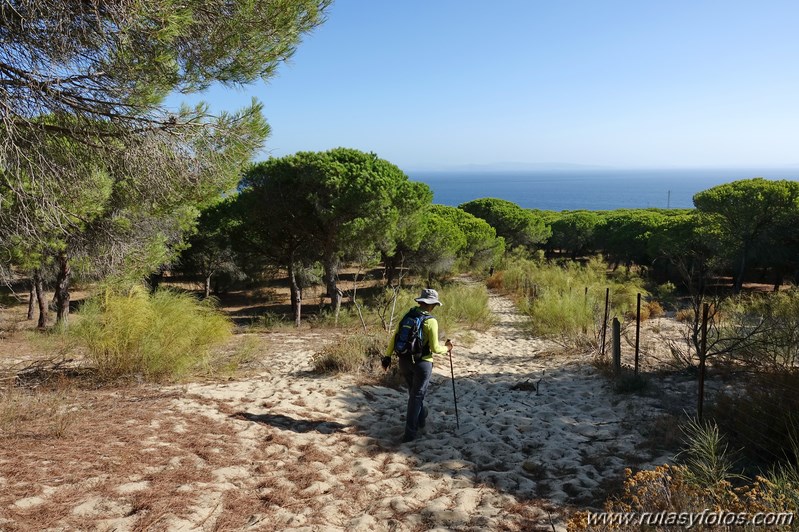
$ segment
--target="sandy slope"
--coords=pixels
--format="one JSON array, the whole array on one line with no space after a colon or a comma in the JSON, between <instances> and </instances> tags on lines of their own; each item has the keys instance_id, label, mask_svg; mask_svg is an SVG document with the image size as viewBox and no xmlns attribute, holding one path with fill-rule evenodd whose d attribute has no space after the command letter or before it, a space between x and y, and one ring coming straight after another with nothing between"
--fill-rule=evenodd
<instances>
[{"instance_id":1,"label":"sandy slope","mask_svg":"<svg viewBox=\"0 0 799 532\"><path fill-rule=\"evenodd\" d=\"M57 498L65 483L15 488L16 499L0 498L0 530L24 529L25 517L58 501L67 516L50 529L74 529L87 522L101 530L215 530L220 529L287 530L563 530L568 509L597 503L609 479L616 479L628 464L643 467L667 461L641 446L646 419L657 412L654 399L615 395L588 359L565 355L554 345L527 337L519 328L521 318L506 299L493 295L489 302L500 321L485 333L475 333L471 347L455 346L454 366L460 423L457 429L448 359L437 359L427 404L432 412L422 438L408 444L397 443L402 435L405 392L361 383L357 376L321 376L310 373L310 358L325 338L309 333L272 333L267 371L246 380L181 386L163 390L150 424L131 422L136 435L113 437L126 440L121 450L99 446L94 452L113 461L117 455L135 456L140 466L126 468L118 474L100 469L84 480L81 496ZM8 474L10 455L0 454L0 487L26 482L26 473ZM161 504L148 503L148 493L158 490Z\"/></svg>"}]
</instances>

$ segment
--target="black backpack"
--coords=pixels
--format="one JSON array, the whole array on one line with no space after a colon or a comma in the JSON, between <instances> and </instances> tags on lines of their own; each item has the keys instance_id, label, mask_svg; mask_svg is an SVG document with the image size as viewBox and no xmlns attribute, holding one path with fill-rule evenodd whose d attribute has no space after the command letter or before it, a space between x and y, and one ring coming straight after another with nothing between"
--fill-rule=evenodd
<instances>
[{"instance_id":1,"label":"black backpack","mask_svg":"<svg viewBox=\"0 0 799 532\"><path fill-rule=\"evenodd\" d=\"M418 362L423 351L423 341L422 326L424 321L434 316L427 314L423 314L416 309L411 309L401 320L395 337L394 348L394 352L400 357L410 357L414 363Z\"/></svg>"}]
</instances>

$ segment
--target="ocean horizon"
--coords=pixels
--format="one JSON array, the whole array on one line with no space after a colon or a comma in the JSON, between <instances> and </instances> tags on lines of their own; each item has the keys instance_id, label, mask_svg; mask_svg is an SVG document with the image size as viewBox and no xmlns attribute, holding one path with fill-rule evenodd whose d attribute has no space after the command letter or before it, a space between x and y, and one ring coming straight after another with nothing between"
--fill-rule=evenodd
<instances>
[{"instance_id":1,"label":"ocean horizon","mask_svg":"<svg viewBox=\"0 0 799 532\"><path fill-rule=\"evenodd\" d=\"M742 179L761 177L771 180L799 180L799 168L783 169L704 169L651 169L641 170L623 169L506 170L418 171L408 172L410 179L428 184L434 193L433 203L454 206L476 199L490 197L511 201L524 208L556 211L573 210L611 210L627 208L693 208L693 195L718 185Z\"/></svg>"}]
</instances>

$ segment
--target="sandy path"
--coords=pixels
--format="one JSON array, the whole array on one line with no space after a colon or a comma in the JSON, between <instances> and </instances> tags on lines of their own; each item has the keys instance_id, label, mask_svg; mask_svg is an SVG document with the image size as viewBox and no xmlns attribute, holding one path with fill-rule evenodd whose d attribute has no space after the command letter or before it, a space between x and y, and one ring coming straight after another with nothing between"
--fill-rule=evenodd
<instances>
[{"instance_id":1,"label":"sandy path","mask_svg":"<svg viewBox=\"0 0 799 532\"><path fill-rule=\"evenodd\" d=\"M189 502L183 509L165 507L147 529L170 530L484 530L563 530L567 509L597 503L607 481L617 477L630 463L644 467L667 460L641 448L641 420L655 412L653 399L614 395L589 361L566 356L547 342L530 338L519 328L522 319L508 300L492 294L490 304L500 321L486 333L474 333L475 342L469 347L456 346L454 361L460 428L456 424L448 359L437 359L427 403L431 411L426 430L416 442L400 445L406 392L361 383L356 376L321 376L310 373L310 357L326 339L315 333L270 333L269 370L249 379L219 383L199 383L167 389L163 418L128 445L165 453L158 466L109 480L101 494L89 490L72 512L89 513L99 530L141 530L143 513L129 500L132 493L141 501L162 476L183 472L187 478L167 484ZM37 505L46 504L51 493L28 491L26 498L15 501L15 512L34 511ZM0 528L15 521L0 514ZM201 476L187 474L191 470L203 471ZM540 381L537 392L528 385Z\"/></svg>"},{"instance_id":2,"label":"sandy path","mask_svg":"<svg viewBox=\"0 0 799 532\"><path fill-rule=\"evenodd\" d=\"M243 410L251 423L236 421L244 448L263 448L264 432L276 431L293 439L291 446L265 449L266 459L280 458L267 466L275 479L303 459L301 448L327 451L326 461L315 461L318 480L300 492L314 497L313 503L321 507L328 526L370 529L474 526L495 529L523 521L551 530L550 518L560 523L554 506L594 502L603 492L603 480L617 477L629 463L662 462L666 457L654 457L637 449L642 437L634 428L638 415L653 399L615 396L587 360L569 359L547 342L530 338L519 328L522 318L507 299L492 295L490 304L500 321L487 332L475 334L475 342L469 348L457 347L454 362L460 422L457 430L448 361L444 357L437 361L427 402L432 412L424 436L411 444L400 444L405 393L379 386L359 385L353 377L321 377L310 374L308 360L318 344L308 337L288 339L295 347L273 355L272 370L253 381L208 386L191 385L187 392L227 404L226 412ZM293 509L283 514L284 525L320 524L312 511L307 519L296 516ZM212 416L227 416L218 410L186 398L184 407ZM539 382L539 390L510 390L514 385ZM328 494L347 490L344 500ZM527 509L520 516L519 500Z\"/></svg>"}]
</instances>

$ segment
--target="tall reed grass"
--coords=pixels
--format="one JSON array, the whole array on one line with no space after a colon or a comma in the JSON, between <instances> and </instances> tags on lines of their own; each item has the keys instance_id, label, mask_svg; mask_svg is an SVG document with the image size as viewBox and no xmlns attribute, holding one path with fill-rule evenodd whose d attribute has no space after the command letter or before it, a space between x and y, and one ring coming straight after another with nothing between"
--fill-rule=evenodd
<instances>
[{"instance_id":1,"label":"tall reed grass","mask_svg":"<svg viewBox=\"0 0 799 532\"><path fill-rule=\"evenodd\" d=\"M569 344L595 343L604 317L605 290L610 289L609 319L616 317L623 321L626 316L635 315L637 293L647 294L643 287L643 279L626 272L612 273L601 257L592 258L589 262L583 265L573 262L561 264L513 256L506 259L502 269L491 282L495 285L500 284L502 290L514 297L521 311L529 316L531 330L535 335L556 339Z\"/></svg>"},{"instance_id":2,"label":"tall reed grass","mask_svg":"<svg viewBox=\"0 0 799 532\"><path fill-rule=\"evenodd\" d=\"M80 311L81 320L66 333L86 350L89 359L96 368L100 378L108 380L138 376L148 380L161 380L179 377L206 361L211 347L228 339L232 333L232 323L207 301L199 301L189 295L162 289L150 295L144 288L137 286L126 291L110 290L88 301Z\"/></svg>"}]
</instances>

